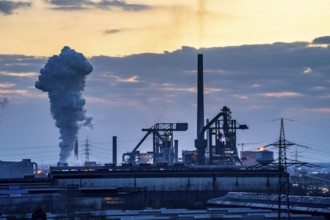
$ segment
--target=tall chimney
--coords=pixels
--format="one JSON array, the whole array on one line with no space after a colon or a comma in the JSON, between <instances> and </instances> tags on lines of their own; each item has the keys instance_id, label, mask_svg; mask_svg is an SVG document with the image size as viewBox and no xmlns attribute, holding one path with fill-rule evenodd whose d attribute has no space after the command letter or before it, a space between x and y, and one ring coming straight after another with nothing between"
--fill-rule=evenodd
<instances>
[{"instance_id":1,"label":"tall chimney","mask_svg":"<svg viewBox=\"0 0 330 220\"><path fill-rule=\"evenodd\" d=\"M113 140L112 142L113 146L112 157L113 157L112 161L115 166L117 165L117 136L113 136Z\"/></svg>"},{"instance_id":2,"label":"tall chimney","mask_svg":"<svg viewBox=\"0 0 330 220\"><path fill-rule=\"evenodd\" d=\"M195 141L195 146L197 150L198 162L199 165L204 165L206 162L205 154L205 150L207 146L207 140L205 140L203 129L204 127L204 98L203 77L203 56L202 54L198 54L198 59L197 80L197 137Z\"/></svg>"},{"instance_id":3,"label":"tall chimney","mask_svg":"<svg viewBox=\"0 0 330 220\"><path fill-rule=\"evenodd\" d=\"M175 158L175 163L178 163L178 140L174 140L174 144Z\"/></svg>"},{"instance_id":4,"label":"tall chimney","mask_svg":"<svg viewBox=\"0 0 330 220\"><path fill-rule=\"evenodd\" d=\"M201 134L202 130L204 126L204 95L203 76L203 56L202 54L198 54L198 59L197 76L198 74L197 81L197 139L204 139L204 134Z\"/></svg>"}]
</instances>

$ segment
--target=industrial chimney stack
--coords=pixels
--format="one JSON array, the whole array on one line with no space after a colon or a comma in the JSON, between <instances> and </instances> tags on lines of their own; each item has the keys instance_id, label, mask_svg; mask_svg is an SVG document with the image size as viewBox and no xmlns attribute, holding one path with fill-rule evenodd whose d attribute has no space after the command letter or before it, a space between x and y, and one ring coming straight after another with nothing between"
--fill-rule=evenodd
<instances>
[{"instance_id":1,"label":"industrial chimney stack","mask_svg":"<svg viewBox=\"0 0 330 220\"><path fill-rule=\"evenodd\" d=\"M203 56L202 54L198 54L198 58L197 77L197 139L201 139L202 137L204 140L204 134L202 134L202 132L204 125L204 97L203 74Z\"/></svg>"},{"instance_id":2,"label":"industrial chimney stack","mask_svg":"<svg viewBox=\"0 0 330 220\"><path fill-rule=\"evenodd\" d=\"M200 165L204 165L205 163L205 150L207 145L207 141L205 139L203 130L204 126L204 100L203 69L203 55L198 53L197 79L197 138L195 141L195 146L197 150L198 154L198 164Z\"/></svg>"}]
</instances>

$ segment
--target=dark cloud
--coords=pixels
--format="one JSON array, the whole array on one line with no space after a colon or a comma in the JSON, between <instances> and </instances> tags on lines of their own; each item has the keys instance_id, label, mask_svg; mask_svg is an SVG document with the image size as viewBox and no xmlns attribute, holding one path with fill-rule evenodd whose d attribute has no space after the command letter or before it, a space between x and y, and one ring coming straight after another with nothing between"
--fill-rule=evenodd
<instances>
[{"instance_id":1,"label":"dark cloud","mask_svg":"<svg viewBox=\"0 0 330 220\"><path fill-rule=\"evenodd\" d=\"M45 63L46 59L41 57L28 56L20 55L0 55L0 82L6 82L14 84L18 86L15 88L31 88L31 86L35 80L40 69L43 64Z\"/></svg>"},{"instance_id":2,"label":"dark cloud","mask_svg":"<svg viewBox=\"0 0 330 220\"><path fill-rule=\"evenodd\" d=\"M53 6L52 9L55 10L68 10L66 11L75 10L81 10L88 9L88 5L89 6L94 3L88 0L43 0L47 3Z\"/></svg>"},{"instance_id":3,"label":"dark cloud","mask_svg":"<svg viewBox=\"0 0 330 220\"><path fill-rule=\"evenodd\" d=\"M322 36L324 37L319 37L314 39L312 43L315 44L330 44L330 36Z\"/></svg>"},{"instance_id":4,"label":"dark cloud","mask_svg":"<svg viewBox=\"0 0 330 220\"><path fill-rule=\"evenodd\" d=\"M151 9L151 6L143 4L129 4L122 0L102 0L95 2L96 1L84 0L45 0L47 3L52 5L54 10L81 10L93 8L106 9L104 10L120 9L126 11L139 11Z\"/></svg>"},{"instance_id":5,"label":"dark cloud","mask_svg":"<svg viewBox=\"0 0 330 220\"><path fill-rule=\"evenodd\" d=\"M321 47L309 47L309 43L279 43L259 45L248 45L232 47L205 48L198 50L191 47L183 47L175 51L158 54L151 53L137 54L123 57L95 56L89 59L94 68L94 73L90 78L88 90L91 96L101 97L105 94L115 94L120 99L130 99L137 94L136 101L145 104L148 99L140 99L139 96L173 96L174 102L187 103L192 102L193 90L195 86L196 62L196 53L204 53L205 83L211 92L206 96L220 98L228 97L228 100L240 100L252 102L274 103L269 97L275 97L293 103L299 104L303 98L309 101L307 105L326 105L324 98L330 95L330 79L329 75L330 69L330 49ZM46 58L18 55L0 55L0 73L18 73L33 72L38 73ZM0 77L3 82L16 83L21 81L15 74L2 74ZM118 30L114 29L108 33L114 33ZM180 100L183 96L185 101ZM319 97L324 97L320 101Z\"/></svg>"},{"instance_id":6,"label":"dark cloud","mask_svg":"<svg viewBox=\"0 0 330 220\"><path fill-rule=\"evenodd\" d=\"M23 2L19 1L17 2L13 1L9 1L3 0L5 1L0 1L0 13L7 15L9 15L13 13L16 9L22 8L31 7L31 3L27 2Z\"/></svg>"},{"instance_id":7,"label":"dark cloud","mask_svg":"<svg viewBox=\"0 0 330 220\"><path fill-rule=\"evenodd\" d=\"M40 67L40 64L44 63L46 59L47 58L40 57L21 55L1 55L0 53L0 71L11 72L28 72L39 71Z\"/></svg>"},{"instance_id":8,"label":"dark cloud","mask_svg":"<svg viewBox=\"0 0 330 220\"><path fill-rule=\"evenodd\" d=\"M129 4L124 1L120 0L103 0L97 3L96 2L96 7L104 9L108 9L117 8L121 9L125 11L141 11L151 9L151 6L143 4Z\"/></svg>"},{"instance_id":9,"label":"dark cloud","mask_svg":"<svg viewBox=\"0 0 330 220\"><path fill-rule=\"evenodd\" d=\"M122 97L129 98L133 94L126 90L143 93L147 98L151 94L156 97L162 97L166 94L171 95L174 103L194 103L194 94L186 91L195 86L196 53L204 53L205 79L206 87L220 89L208 94L209 99L221 100L221 103L227 103L238 107L237 100L252 104L259 104L265 106L273 106L280 108L293 105L320 106L326 105L324 101L316 98L330 93L329 86L330 79L329 75L330 69L330 50L320 47L309 47L307 43L279 43L260 45L249 45L233 47L206 48L199 50L189 47L184 47L178 50L161 54L138 54L119 58L102 56L90 58L95 70L92 80L100 74L119 76L123 78L127 78L138 75L139 82L133 85L122 83L107 87L108 93L115 91ZM314 90L315 86L326 89L320 90ZM96 88L99 84L91 85ZM103 81L105 88L107 81ZM99 96L102 94L93 94Z\"/></svg>"},{"instance_id":10,"label":"dark cloud","mask_svg":"<svg viewBox=\"0 0 330 220\"><path fill-rule=\"evenodd\" d=\"M51 4L59 6L76 6L90 3L90 1L88 0L47 0L48 3Z\"/></svg>"},{"instance_id":11,"label":"dark cloud","mask_svg":"<svg viewBox=\"0 0 330 220\"><path fill-rule=\"evenodd\" d=\"M108 29L110 30L106 30L105 29L104 34L114 34L119 33L123 31L123 29Z\"/></svg>"},{"instance_id":12,"label":"dark cloud","mask_svg":"<svg viewBox=\"0 0 330 220\"><path fill-rule=\"evenodd\" d=\"M234 117L240 123L248 124L250 129L239 134L238 138L247 142L261 142L267 139L276 138L279 130L278 124L257 130L255 125L259 122L282 117L322 124L330 124L330 101L330 48L318 46L311 47L308 41L298 43L281 43L227 47L203 48L199 50L191 47L183 47L173 52L136 54L122 57L100 56L93 56L88 59L94 69L92 74L88 76L84 93L88 110L94 114L96 123L94 135L99 139L108 140L109 134L115 134L125 140L129 135L129 139L139 139L143 135L141 127L147 128L158 122L189 122L189 133L195 133L196 113L196 81L197 53L204 53L205 91L205 118L213 118L225 104L231 108ZM17 55L0 55L0 72L8 73L33 72L37 73L47 60L41 57ZM45 131L45 138L57 131L49 132L53 125L50 118L39 120L48 110L48 105L44 100L24 98L21 102L27 102L18 110L31 112L31 118L35 114L34 121L51 124L50 128L37 131L33 128L33 133ZM13 75L0 74L0 80L3 84L3 91L11 89L25 89L33 95L41 95L33 87L36 78L24 78ZM327 135L329 131L308 128L306 132L302 132L300 127L294 130L288 129L288 137L298 136L302 142L314 142L321 146L328 144ZM184 149L193 149L193 135L180 137L180 146ZM122 151L125 152L132 149L136 143L131 146L123 146ZM24 113L14 115L14 111L6 111L13 114L13 118ZM16 97L8 96L13 104ZM3 123L11 120L6 118ZM57 135L53 141L57 142Z\"/></svg>"}]
</instances>

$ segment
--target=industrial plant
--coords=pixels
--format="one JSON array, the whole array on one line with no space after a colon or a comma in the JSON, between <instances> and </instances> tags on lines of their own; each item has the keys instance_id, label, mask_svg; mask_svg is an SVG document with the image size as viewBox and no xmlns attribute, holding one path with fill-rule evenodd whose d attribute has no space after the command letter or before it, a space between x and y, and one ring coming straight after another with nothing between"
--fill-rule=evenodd
<instances>
[{"instance_id":1,"label":"industrial plant","mask_svg":"<svg viewBox=\"0 0 330 220\"><path fill-rule=\"evenodd\" d=\"M250 128L245 124L241 124L234 119L234 114L228 106L222 106L218 114L209 119L204 119L204 97L203 54L197 54L197 123L195 145L195 150L183 150L179 152L179 142L176 138L177 133L188 131L188 123L179 121L171 122L160 122L141 130L145 134L132 150L121 155L117 155L117 137L113 135L112 150L112 163L100 165L90 162L82 166L70 166L65 162L69 151L78 151L76 139L66 136L67 118L62 118L63 112L51 105L62 135L61 152L58 166L50 167L47 173L39 173L38 165L30 160L19 162L0 162L1 175L0 180L0 219L23 215L28 219L37 206L41 206L50 219L126 219L130 218L143 219L310 219L327 219L330 215L330 199L299 193L308 188L299 176L295 180L289 173L290 165L314 167L306 163L288 161L285 148L295 144L286 141L285 136L283 118L280 125L280 137L278 141L267 146L259 151L243 151L239 155L237 139L238 133ZM80 119L80 123L91 124L91 118L85 116L84 102L79 92L69 91L70 97L77 98L72 108L83 112ZM46 82L51 79L43 75L35 86L44 91L53 91ZM152 137L152 145L147 153L140 151L140 147L148 137ZM52 94L51 102L58 103L56 99L66 92L61 90L59 94ZM86 66L84 76L91 72L92 67L83 62ZM266 147L275 146L278 150L278 156ZM41 72L51 71L47 65ZM67 47L64 51L66 55L71 53ZM70 125L77 129L77 121ZM318 180L328 186L327 181ZM72 114L66 117L77 117ZM73 136L78 135L76 130Z\"/></svg>"}]
</instances>

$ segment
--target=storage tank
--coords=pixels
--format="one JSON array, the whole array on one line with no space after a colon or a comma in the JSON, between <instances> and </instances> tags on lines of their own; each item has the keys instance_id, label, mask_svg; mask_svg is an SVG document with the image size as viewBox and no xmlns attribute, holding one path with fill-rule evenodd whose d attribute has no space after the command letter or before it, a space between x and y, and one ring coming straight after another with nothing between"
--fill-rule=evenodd
<instances>
[{"instance_id":1,"label":"storage tank","mask_svg":"<svg viewBox=\"0 0 330 220\"><path fill-rule=\"evenodd\" d=\"M263 150L258 152L257 151L256 157L256 161L261 164L268 164L273 162L274 160L274 153L273 151Z\"/></svg>"}]
</instances>

